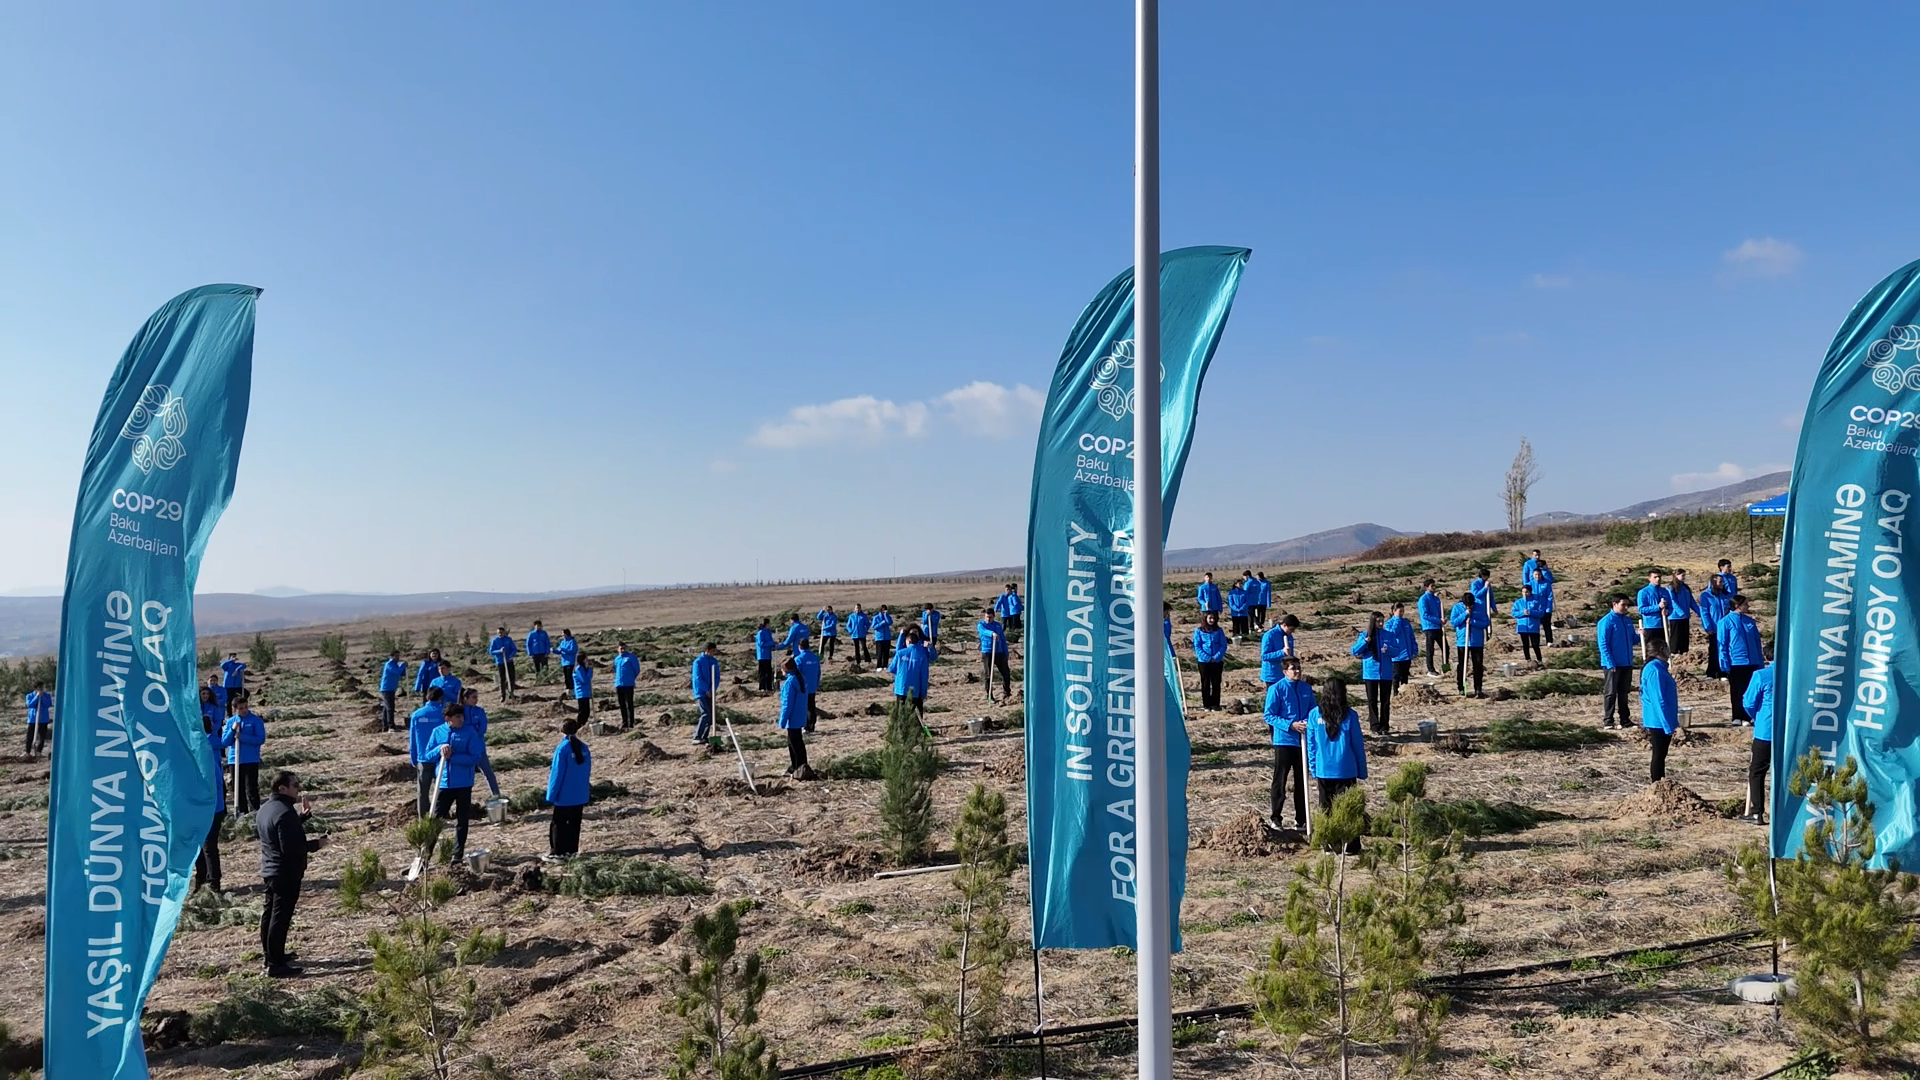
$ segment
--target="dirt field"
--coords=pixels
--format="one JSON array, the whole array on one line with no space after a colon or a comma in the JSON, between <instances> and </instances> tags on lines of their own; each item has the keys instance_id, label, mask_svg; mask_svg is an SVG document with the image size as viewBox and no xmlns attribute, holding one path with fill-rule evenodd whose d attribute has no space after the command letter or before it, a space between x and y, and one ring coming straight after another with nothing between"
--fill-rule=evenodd
<instances>
[{"instance_id":1,"label":"dirt field","mask_svg":"<svg viewBox=\"0 0 1920 1080\"><path fill-rule=\"evenodd\" d=\"M591 738L596 776L628 790L588 808L582 849L663 860L709 885L711 897L584 900L529 887L522 876L546 849L547 812L518 813L506 826L477 825L469 848L488 848L495 868L443 909L453 927L504 930L508 948L479 973L493 1010L474 1040L506 1076L553 1079L663 1076L679 1023L663 1006L690 915L723 899L753 897L742 943L767 958L772 978L760 1025L786 1067L915 1042L924 1030L915 991L929 989L954 884L944 873L878 881L877 780L774 782L757 798L739 789L733 756L712 757L690 742L687 662L700 641L721 639L725 706L737 711L755 774L777 778L787 758L771 722L775 702L735 681L752 681L746 629L761 615L886 602L899 612L935 599L950 627L929 703L947 769L934 785L943 838L968 787L978 780L1007 793L1015 835L1024 835L1019 713L982 700L968 614L994 586L949 584L630 593L553 605L381 620L419 648L445 626L492 716L491 749L508 793L541 784L563 711L556 684L530 685L509 709L495 702L479 629L504 621L520 636L533 617L576 630L598 657L623 635L645 659L639 731ZM1675 663L1682 703L1696 706L1693 738L1674 746L1668 777L1687 792L1648 793L1645 743L1635 732L1582 750L1456 753L1412 739L1418 719L1474 739L1495 719L1522 715L1598 726L1598 696L1496 699L1531 676L1498 673L1519 647L1504 618L1489 649L1489 700L1462 700L1449 679L1418 678L1397 700L1394 737L1372 751L1372 793L1398 760L1428 760L1433 797L1519 803L1560 817L1469 843L1467 922L1442 956L1448 971L1479 970L1682 942L1743 928L1721 867L1761 830L1729 818L1744 789L1747 734L1728 726L1723 684L1702 679L1703 650ZM1768 953L1735 943L1537 971L1457 994L1432 1074L1444 1077L1749 1077L1785 1064L1797 1048L1769 1008L1736 1004L1723 991L1730 976L1767 969ZM344 627L350 653L344 672L314 650L325 628L275 633L281 661L253 684L269 728L268 761L296 762L332 835L311 870L293 936L309 975L288 988L368 985L368 933L391 922L384 914L343 915L334 901L338 869L363 846L376 850L391 873L403 868L412 781L390 777L404 739L374 732L372 624ZM1229 669L1227 699L1250 698L1254 713L1192 716L1191 850L1173 997L1181 1009L1249 1001L1248 977L1264 962L1299 848L1264 837L1248 815L1264 812L1270 756L1255 663ZM44 888L45 768L0 757L0 904L0 1013L23 1035L40 1028ZM1348 668L1352 623L1433 573L1454 594L1483 557L1501 584L1517 585L1519 553L1510 551L1369 565L1278 568L1273 611L1300 614L1308 673ZM229 975L258 969L257 932L248 924L181 930L148 1007L150 1017L201 1010L229 993ZM1646 561L1689 566L1697 590L1713 560L1744 548L1605 547L1598 540L1553 546L1561 618L1591 643L1594 598ZM345 1072L337 1039L287 1037L155 1050L154 1076L334 1077ZM1045 954L1046 1019L1057 1026L1128 1014L1133 1006L1132 958L1104 951ZM1330 1068L1286 1061L1277 1039L1244 1017L1179 1030L1182 1076L1333 1076ZM891 691L873 687L824 693L813 762L878 746L883 721L867 712ZM1051 1049L1052 1075L1130 1076L1126 1037ZM258 904L256 845L245 838L225 845L226 882L238 905ZM1008 1030L1032 1025L1033 1004L1026 958L1015 962ZM1182 576L1174 592L1181 653L1192 624L1191 579ZM1024 869L1016 875L1015 933L1026 936ZM1390 1076L1390 1057L1367 1056L1355 1075ZM1000 729L968 736L965 719L998 720ZM1038 1071L1022 1058L1007 1075ZM1258 658L1252 641L1231 654Z\"/></svg>"}]
</instances>

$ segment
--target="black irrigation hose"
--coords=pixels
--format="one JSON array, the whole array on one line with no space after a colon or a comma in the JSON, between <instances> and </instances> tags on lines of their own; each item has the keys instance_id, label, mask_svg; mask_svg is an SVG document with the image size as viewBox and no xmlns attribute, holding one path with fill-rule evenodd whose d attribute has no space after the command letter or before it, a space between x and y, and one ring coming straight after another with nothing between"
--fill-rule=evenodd
<instances>
[{"instance_id":1,"label":"black irrigation hose","mask_svg":"<svg viewBox=\"0 0 1920 1080\"><path fill-rule=\"evenodd\" d=\"M1787 1064L1754 1078L1754 1080L1768 1080L1782 1075L1802 1065L1817 1061L1821 1056L1820 1052L1814 1051L1802 1055L1791 1060Z\"/></svg>"}]
</instances>

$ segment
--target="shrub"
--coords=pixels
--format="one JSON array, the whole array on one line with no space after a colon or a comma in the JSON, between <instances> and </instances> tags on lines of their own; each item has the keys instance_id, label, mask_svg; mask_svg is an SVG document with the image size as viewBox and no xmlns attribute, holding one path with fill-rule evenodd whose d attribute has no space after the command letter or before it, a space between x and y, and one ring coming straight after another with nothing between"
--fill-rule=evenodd
<instances>
[{"instance_id":1,"label":"shrub","mask_svg":"<svg viewBox=\"0 0 1920 1080\"><path fill-rule=\"evenodd\" d=\"M1485 748L1491 751L1552 750L1568 750L1611 742L1616 738L1612 733L1596 728L1557 720L1537 720L1523 716L1495 719L1488 726L1484 742Z\"/></svg>"},{"instance_id":2,"label":"shrub","mask_svg":"<svg viewBox=\"0 0 1920 1080\"><path fill-rule=\"evenodd\" d=\"M669 865L635 857L605 856L587 856L573 860L568 866L566 874L555 881L549 879L549 888L564 895L595 898L617 895L702 895L712 891L706 883Z\"/></svg>"},{"instance_id":3,"label":"shrub","mask_svg":"<svg viewBox=\"0 0 1920 1080\"><path fill-rule=\"evenodd\" d=\"M1550 696L1583 696L1599 694L1603 687L1599 676L1578 674L1563 670L1554 670L1535 676L1524 681L1515 688L1516 695L1523 699L1536 700Z\"/></svg>"},{"instance_id":4,"label":"shrub","mask_svg":"<svg viewBox=\"0 0 1920 1080\"><path fill-rule=\"evenodd\" d=\"M414 662L413 654L414 650L411 632L392 633L384 628L378 628L372 634L369 641L370 650L376 657L385 657L389 652L398 651L403 659L407 660L410 664Z\"/></svg>"},{"instance_id":5,"label":"shrub","mask_svg":"<svg viewBox=\"0 0 1920 1080\"><path fill-rule=\"evenodd\" d=\"M277 660L277 648L257 631L255 637L249 648L249 664L258 671L264 671L271 668Z\"/></svg>"},{"instance_id":6,"label":"shrub","mask_svg":"<svg viewBox=\"0 0 1920 1080\"><path fill-rule=\"evenodd\" d=\"M377 852L364 846L340 873L336 897L340 907L347 912L357 912L364 909L364 899L367 891L387 877Z\"/></svg>"},{"instance_id":7,"label":"shrub","mask_svg":"<svg viewBox=\"0 0 1920 1080\"><path fill-rule=\"evenodd\" d=\"M883 752L875 748L851 754L829 758L816 771L820 777L830 780L877 780L883 777Z\"/></svg>"},{"instance_id":8,"label":"shrub","mask_svg":"<svg viewBox=\"0 0 1920 1080\"><path fill-rule=\"evenodd\" d=\"M263 900L242 901L204 886L190 894L182 904L178 925L182 931L197 931L229 926L258 926L264 905Z\"/></svg>"},{"instance_id":9,"label":"shrub","mask_svg":"<svg viewBox=\"0 0 1920 1080\"><path fill-rule=\"evenodd\" d=\"M1480 798L1449 801L1422 801L1417 810L1422 817L1418 824L1422 830L1437 835L1456 833L1471 837L1517 832L1530 829L1540 822L1563 819L1566 815L1510 802L1490 803Z\"/></svg>"},{"instance_id":10,"label":"shrub","mask_svg":"<svg viewBox=\"0 0 1920 1080\"><path fill-rule=\"evenodd\" d=\"M869 674L858 675L841 672L821 675L818 692L860 691L871 690L891 686L891 679L883 675Z\"/></svg>"},{"instance_id":11,"label":"shrub","mask_svg":"<svg viewBox=\"0 0 1920 1080\"><path fill-rule=\"evenodd\" d=\"M317 649L319 656L344 664L347 658L347 649L343 634L336 634L324 635L320 638Z\"/></svg>"},{"instance_id":12,"label":"shrub","mask_svg":"<svg viewBox=\"0 0 1920 1080\"><path fill-rule=\"evenodd\" d=\"M230 974L225 981L225 996L194 1012L188 1022L189 1036L204 1046L245 1039L324 1036L344 1039L363 1022L364 1012L356 996L341 987L328 985L303 987L298 995L283 989L283 985L258 974Z\"/></svg>"},{"instance_id":13,"label":"shrub","mask_svg":"<svg viewBox=\"0 0 1920 1080\"><path fill-rule=\"evenodd\" d=\"M517 813L530 813L540 809L546 805L543 788L527 786L514 789L508 800L509 809Z\"/></svg>"},{"instance_id":14,"label":"shrub","mask_svg":"<svg viewBox=\"0 0 1920 1080\"><path fill-rule=\"evenodd\" d=\"M933 826L931 784L939 763L925 728L911 704L896 703L890 712L882 749L882 787L879 810L883 834L898 865L909 865L925 858Z\"/></svg>"},{"instance_id":15,"label":"shrub","mask_svg":"<svg viewBox=\"0 0 1920 1080\"><path fill-rule=\"evenodd\" d=\"M1575 647L1569 648L1545 650L1544 666L1549 670L1570 669L1591 671L1599 669L1599 658L1597 642L1587 641Z\"/></svg>"}]
</instances>

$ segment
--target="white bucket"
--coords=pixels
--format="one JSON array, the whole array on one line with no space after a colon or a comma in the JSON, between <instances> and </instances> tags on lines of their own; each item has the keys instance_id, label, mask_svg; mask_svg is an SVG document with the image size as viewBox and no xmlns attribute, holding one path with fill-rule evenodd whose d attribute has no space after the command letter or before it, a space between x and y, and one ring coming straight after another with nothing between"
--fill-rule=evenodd
<instances>
[{"instance_id":1,"label":"white bucket","mask_svg":"<svg viewBox=\"0 0 1920 1080\"><path fill-rule=\"evenodd\" d=\"M1691 727L1694 708L1690 706L1683 705L1678 707L1678 719L1679 725L1683 730Z\"/></svg>"},{"instance_id":2,"label":"white bucket","mask_svg":"<svg viewBox=\"0 0 1920 1080\"><path fill-rule=\"evenodd\" d=\"M475 873L484 873L490 869L490 859L487 849L477 849L466 853L465 861L469 870Z\"/></svg>"},{"instance_id":3,"label":"white bucket","mask_svg":"<svg viewBox=\"0 0 1920 1080\"><path fill-rule=\"evenodd\" d=\"M505 824L507 817L507 800L499 797L494 797L486 800L485 805L487 820L492 824Z\"/></svg>"},{"instance_id":4,"label":"white bucket","mask_svg":"<svg viewBox=\"0 0 1920 1080\"><path fill-rule=\"evenodd\" d=\"M615 730L614 726L608 722L595 720L590 722L589 727L590 733L596 736L605 736L614 734Z\"/></svg>"},{"instance_id":5,"label":"white bucket","mask_svg":"<svg viewBox=\"0 0 1920 1080\"><path fill-rule=\"evenodd\" d=\"M1503 677L1511 678L1516 674L1518 665L1513 662L1503 662L1500 666L1500 672Z\"/></svg>"},{"instance_id":6,"label":"white bucket","mask_svg":"<svg viewBox=\"0 0 1920 1080\"><path fill-rule=\"evenodd\" d=\"M967 730L970 735L978 735L984 733L986 726L986 718L981 717L967 719L966 724Z\"/></svg>"}]
</instances>

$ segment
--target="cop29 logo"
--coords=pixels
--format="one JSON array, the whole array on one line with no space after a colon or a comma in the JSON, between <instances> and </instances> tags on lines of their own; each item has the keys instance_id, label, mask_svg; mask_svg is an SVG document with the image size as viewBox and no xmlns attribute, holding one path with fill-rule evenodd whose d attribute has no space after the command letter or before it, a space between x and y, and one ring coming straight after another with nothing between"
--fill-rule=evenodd
<instances>
[{"instance_id":1,"label":"cop29 logo","mask_svg":"<svg viewBox=\"0 0 1920 1080\"><path fill-rule=\"evenodd\" d=\"M1097 407L1118 421L1133 413L1135 400L1133 381L1129 372L1134 368L1134 340L1126 339L1114 343L1108 354L1100 359L1095 369L1091 385L1096 394Z\"/></svg>"},{"instance_id":2,"label":"cop29 logo","mask_svg":"<svg viewBox=\"0 0 1920 1080\"><path fill-rule=\"evenodd\" d=\"M142 392L120 433L122 438L133 441L132 462L147 476L155 469L170 470L187 453L182 438L188 428L188 417L183 400L163 384L150 384Z\"/></svg>"},{"instance_id":3,"label":"cop29 logo","mask_svg":"<svg viewBox=\"0 0 1920 1080\"><path fill-rule=\"evenodd\" d=\"M1873 383L1894 396L1905 390L1920 390L1920 356L1910 357L1915 361L1913 365L1903 368L1894 362L1900 352L1920 353L1920 325L1898 325L1890 328L1885 338L1873 342L1868 348L1865 363Z\"/></svg>"}]
</instances>

